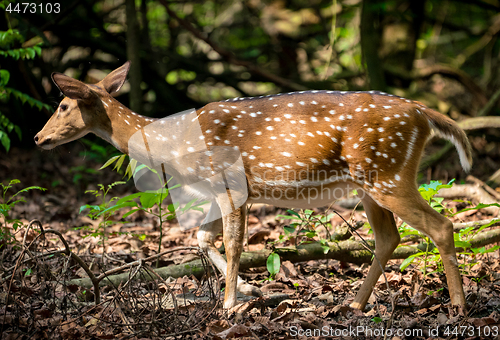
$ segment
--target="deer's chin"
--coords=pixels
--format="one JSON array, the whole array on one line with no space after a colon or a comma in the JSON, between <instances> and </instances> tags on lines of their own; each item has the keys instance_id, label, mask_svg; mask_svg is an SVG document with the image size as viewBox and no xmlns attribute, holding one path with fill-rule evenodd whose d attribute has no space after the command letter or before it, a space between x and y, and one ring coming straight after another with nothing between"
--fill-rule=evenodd
<instances>
[{"instance_id":1,"label":"deer's chin","mask_svg":"<svg viewBox=\"0 0 500 340\"><path fill-rule=\"evenodd\" d=\"M55 141L50 138L49 138L47 139L46 139L40 143L37 144L37 146L45 150L49 150L53 149L58 146L62 144L64 144L64 142L59 141Z\"/></svg>"},{"instance_id":2,"label":"deer's chin","mask_svg":"<svg viewBox=\"0 0 500 340\"><path fill-rule=\"evenodd\" d=\"M52 144L48 144L40 145L39 147L45 150L49 150L54 149L57 145L58 144L50 143Z\"/></svg>"}]
</instances>

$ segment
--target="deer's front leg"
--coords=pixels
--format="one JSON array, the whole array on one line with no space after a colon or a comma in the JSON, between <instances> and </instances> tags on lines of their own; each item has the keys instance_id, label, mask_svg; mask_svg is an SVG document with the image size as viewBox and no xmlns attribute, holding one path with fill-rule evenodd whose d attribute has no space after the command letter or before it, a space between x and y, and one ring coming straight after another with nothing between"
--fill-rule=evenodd
<instances>
[{"instance_id":1,"label":"deer's front leg","mask_svg":"<svg viewBox=\"0 0 500 340\"><path fill-rule=\"evenodd\" d=\"M220 215L220 209L217 203L213 203L208 213L206 220L207 222L201 225L197 236L200 248L205 252L214 264L226 277L225 302L224 308L232 308L236 303L236 291L233 292L231 300L228 300L228 292L231 285L229 282L232 280L232 289L236 286L238 291L245 295L258 296L262 295L261 291L257 288L247 283L238 276L239 261L243 245L244 225L245 221L246 207L244 206L238 209L230 215L217 219L215 217ZM223 229L223 218L224 220L224 243L226 252L230 265L236 269L228 270L228 265L225 260L214 245L214 241L216 237ZM227 237L234 237L235 233L240 235L239 239L227 240ZM234 221L242 222L235 226ZM238 251L236 260L234 250ZM232 244L239 244L240 245L234 248ZM228 271L232 278L228 279ZM236 281L233 277L236 276Z\"/></svg>"}]
</instances>

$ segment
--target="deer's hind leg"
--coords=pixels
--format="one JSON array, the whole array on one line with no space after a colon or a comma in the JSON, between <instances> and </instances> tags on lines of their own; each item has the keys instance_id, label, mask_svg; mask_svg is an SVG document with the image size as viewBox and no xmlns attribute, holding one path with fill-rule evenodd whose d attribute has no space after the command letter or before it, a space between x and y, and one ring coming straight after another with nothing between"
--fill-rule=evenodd
<instances>
[{"instance_id":1,"label":"deer's hind leg","mask_svg":"<svg viewBox=\"0 0 500 340\"><path fill-rule=\"evenodd\" d=\"M430 237L438 249L444 266L452 305L458 305L465 308L466 304L461 277L459 271L454 242L453 227L453 223L437 212L423 199L418 191L416 187L399 191L394 194L383 197L383 204L401 218L401 219L414 228Z\"/></svg>"}]
</instances>

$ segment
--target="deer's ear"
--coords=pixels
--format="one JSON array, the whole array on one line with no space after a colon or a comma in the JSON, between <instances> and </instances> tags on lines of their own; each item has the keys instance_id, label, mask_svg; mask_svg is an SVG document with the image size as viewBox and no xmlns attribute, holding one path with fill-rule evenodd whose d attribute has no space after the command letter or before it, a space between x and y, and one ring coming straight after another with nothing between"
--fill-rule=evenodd
<instances>
[{"instance_id":1,"label":"deer's ear","mask_svg":"<svg viewBox=\"0 0 500 340\"><path fill-rule=\"evenodd\" d=\"M87 101L91 99L92 95L91 91L87 85L80 81L67 76L61 73L52 73L52 80L63 94L68 97L72 99L81 100Z\"/></svg>"},{"instance_id":2,"label":"deer's ear","mask_svg":"<svg viewBox=\"0 0 500 340\"><path fill-rule=\"evenodd\" d=\"M107 92L111 94L111 93L118 92L124 83L130 68L131 62L127 61L125 64L111 72L99 83L103 85Z\"/></svg>"}]
</instances>

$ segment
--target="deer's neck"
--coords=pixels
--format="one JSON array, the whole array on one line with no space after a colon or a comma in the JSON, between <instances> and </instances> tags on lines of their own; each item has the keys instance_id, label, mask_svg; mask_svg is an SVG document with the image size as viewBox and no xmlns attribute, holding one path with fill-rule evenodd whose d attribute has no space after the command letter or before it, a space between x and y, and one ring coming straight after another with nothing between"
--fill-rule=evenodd
<instances>
[{"instance_id":1,"label":"deer's neck","mask_svg":"<svg viewBox=\"0 0 500 340\"><path fill-rule=\"evenodd\" d=\"M123 153L129 154L129 140L134 134L142 129L156 120L156 119L143 116L134 112L114 99L111 98L102 100L102 102L106 111L106 124L98 124L99 127L94 130L94 133L114 146Z\"/></svg>"}]
</instances>

